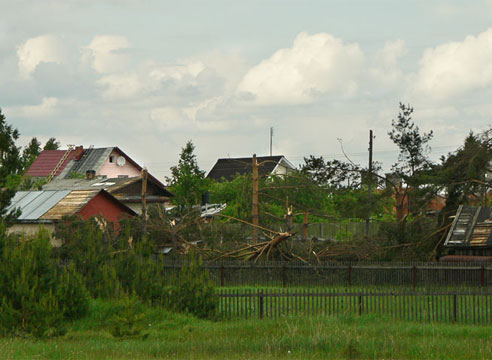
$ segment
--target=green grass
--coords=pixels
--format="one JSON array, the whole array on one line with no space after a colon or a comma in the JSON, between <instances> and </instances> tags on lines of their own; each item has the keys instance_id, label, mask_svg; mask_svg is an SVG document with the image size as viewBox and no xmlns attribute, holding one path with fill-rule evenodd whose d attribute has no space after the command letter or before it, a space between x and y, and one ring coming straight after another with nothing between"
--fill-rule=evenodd
<instances>
[{"instance_id":1,"label":"green grass","mask_svg":"<svg viewBox=\"0 0 492 360\"><path fill-rule=\"evenodd\" d=\"M115 304L98 300L92 302L89 316L72 324L66 335L59 338L44 340L13 338L0 338L0 359L154 359L158 358L199 359L264 359L281 358L304 359L376 358L423 359L441 359L446 358L461 359L492 358L492 336L490 327L452 324L422 323L399 321L384 316L366 315L360 317L350 314L337 317L282 316L277 319L248 319L225 321L200 320L190 316L172 313L162 309L145 307L143 324L146 336L132 339L117 339L110 335L110 319L119 310Z\"/></svg>"}]
</instances>

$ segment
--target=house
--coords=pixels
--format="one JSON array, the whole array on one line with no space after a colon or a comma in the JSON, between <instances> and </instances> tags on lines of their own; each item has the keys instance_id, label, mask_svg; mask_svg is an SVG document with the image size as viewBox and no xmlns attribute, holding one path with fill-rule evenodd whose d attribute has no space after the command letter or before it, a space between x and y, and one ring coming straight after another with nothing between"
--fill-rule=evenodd
<instances>
[{"instance_id":1,"label":"house","mask_svg":"<svg viewBox=\"0 0 492 360\"><path fill-rule=\"evenodd\" d=\"M252 157L246 157L242 158L219 158L206 177L216 181L220 181L224 179L227 181L233 180L238 175L250 174L252 171ZM257 157L258 168L260 176L280 175L284 175L292 172L295 168L282 154L277 156L269 156Z\"/></svg>"},{"instance_id":2,"label":"house","mask_svg":"<svg viewBox=\"0 0 492 360\"><path fill-rule=\"evenodd\" d=\"M492 208L488 207L474 206L468 206L460 205L443 246L456 255L477 256L492 256Z\"/></svg>"},{"instance_id":3,"label":"house","mask_svg":"<svg viewBox=\"0 0 492 360\"><path fill-rule=\"evenodd\" d=\"M78 216L83 220L99 216L113 223L117 230L120 218L138 215L133 210L125 205L108 192L102 189L96 189L94 190L53 190L31 191L20 191L16 193L7 209L8 212L18 209L21 213L13 225L9 228L9 232L18 233L24 233L28 235L36 233L41 225L53 234L55 228L55 224L60 221L66 216ZM60 245L54 238L52 241L54 245Z\"/></svg>"},{"instance_id":4,"label":"house","mask_svg":"<svg viewBox=\"0 0 492 360\"><path fill-rule=\"evenodd\" d=\"M131 177L103 178L99 177L95 178L73 179L56 179L46 184L41 188L44 190L104 190L138 214L142 214L142 176ZM174 196L158 181L154 177L149 177L147 183L146 200L147 204L152 204L156 203L168 206L170 202L170 198Z\"/></svg>"},{"instance_id":5,"label":"house","mask_svg":"<svg viewBox=\"0 0 492 360\"><path fill-rule=\"evenodd\" d=\"M62 179L68 179L79 176L85 176L87 172L91 172L96 176L111 178L126 177L135 177L141 175L142 167L121 150L117 147L95 148L84 149L83 146L70 147L66 150L43 150L32 164L26 173L26 176L35 177L42 177ZM149 177L153 177L149 173Z\"/></svg>"}]
</instances>

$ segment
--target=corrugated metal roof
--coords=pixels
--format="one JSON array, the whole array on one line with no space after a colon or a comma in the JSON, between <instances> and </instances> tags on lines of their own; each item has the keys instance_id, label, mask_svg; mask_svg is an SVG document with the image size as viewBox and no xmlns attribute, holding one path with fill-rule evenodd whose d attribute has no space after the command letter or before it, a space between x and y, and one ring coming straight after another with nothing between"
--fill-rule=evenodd
<instances>
[{"instance_id":1,"label":"corrugated metal roof","mask_svg":"<svg viewBox=\"0 0 492 360\"><path fill-rule=\"evenodd\" d=\"M89 149L85 150L84 154L78 161L74 161L66 167L60 177L65 179L70 177L72 173L77 173L85 175L87 170L94 170L97 172L114 149L112 146L108 148L103 148Z\"/></svg>"},{"instance_id":2,"label":"corrugated metal roof","mask_svg":"<svg viewBox=\"0 0 492 360\"><path fill-rule=\"evenodd\" d=\"M38 177L46 177L50 175L64 155L67 150L43 150L40 154L31 165L26 174L27 176ZM59 169L56 174L58 176L75 156L75 152L72 151Z\"/></svg>"},{"instance_id":3,"label":"corrugated metal roof","mask_svg":"<svg viewBox=\"0 0 492 360\"><path fill-rule=\"evenodd\" d=\"M12 200L10 205L7 210L8 211L15 209L21 209L21 214L18 219L22 221L35 221L39 219L62 199L70 193L70 190L49 190L45 191L21 191L17 192Z\"/></svg>"},{"instance_id":4,"label":"corrugated metal roof","mask_svg":"<svg viewBox=\"0 0 492 360\"><path fill-rule=\"evenodd\" d=\"M98 190L76 190L72 191L62 199L59 202L43 215L42 214L41 219L50 220L58 220L63 218L63 216L70 215L74 215L84 207L92 198L98 194L102 190L96 189Z\"/></svg>"}]
</instances>

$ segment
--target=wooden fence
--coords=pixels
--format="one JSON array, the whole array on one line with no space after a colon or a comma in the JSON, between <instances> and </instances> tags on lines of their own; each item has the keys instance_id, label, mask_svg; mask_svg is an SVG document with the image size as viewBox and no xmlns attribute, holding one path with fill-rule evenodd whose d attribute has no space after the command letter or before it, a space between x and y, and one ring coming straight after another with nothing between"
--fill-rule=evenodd
<instances>
[{"instance_id":1,"label":"wooden fence","mask_svg":"<svg viewBox=\"0 0 492 360\"><path fill-rule=\"evenodd\" d=\"M309 287L343 286L347 287L388 286L403 286L415 288L427 286L474 286L483 287L492 286L492 264L487 264L419 262L330 262L315 264L284 262L249 263L241 262L220 262L218 263L206 263L203 267L208 270L216 286L226 287L237 286ZM181 268L182 262L166 263L163 266L165 274L169 278Z\"/></svg>"},{"instance_id":2,"label":"wooden fence","mask_svg":"<svg viewBox=\"0 0 492 360\"><path fill-rule=\"evenodd\" d=\"M388 291L360 289L344 290L296 289L258 289L252 290L218 289L219 305L219 313L226 318L277 318L281 316L296 315L314 315L318 316L335 315L353 315L374 314L383 315L398 319L416 321L470 323L468 324L492 324L492 291L483 289L469 288L465 289L444 291L439 289L420 291L399 289Z\"/></svg>"}]
</instances>

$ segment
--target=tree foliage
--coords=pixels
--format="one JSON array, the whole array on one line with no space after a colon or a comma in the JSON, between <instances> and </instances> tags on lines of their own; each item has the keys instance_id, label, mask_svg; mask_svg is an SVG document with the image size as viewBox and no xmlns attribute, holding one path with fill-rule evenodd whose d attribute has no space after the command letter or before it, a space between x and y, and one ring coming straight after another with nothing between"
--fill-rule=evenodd
<instances>
[{"instance_id":1,"label":"tree foliage","mask_svg":"<svg viewBox=\"0 0 492 360\"><path fill-rule=\"evenodd\" d=\"M175 196L174 196L172 201L177 205L188 206L196 205L201 203L202 195L207 192L209 182L205 177L205 172L199 169L194 151L195 147L190 139L182 149L179 160L178 165L171 167L171 177L167 179L170 190Z\"/></svg>"},{"instance_id":2,"label":"tree foliage","mask_svg":"<svg viewBox=\"0 0 492 360\"><path fill-rule=\"evenodd\" d=\"M51 137L46 143L43 148L43 150L58 150L60 147L60 142L58 141L53 137Z\"/></svg>"},{"instance_id":3,"label":"tree foliage","mask_svg":"<svg viewBox=\"0 0 492 360\"><path fill-rule=\"evenodd\" d=\"M20 154L20 150L15 143L19 136L19 131L7 123L5 117L0 110L0 217L4 217L8 220L15 216L15 214L6 214L6 208L10 203L11 198L14 196L16 189L20 181L20 177L23 167L23 163Z\"/></svg>"}]
</instances>

